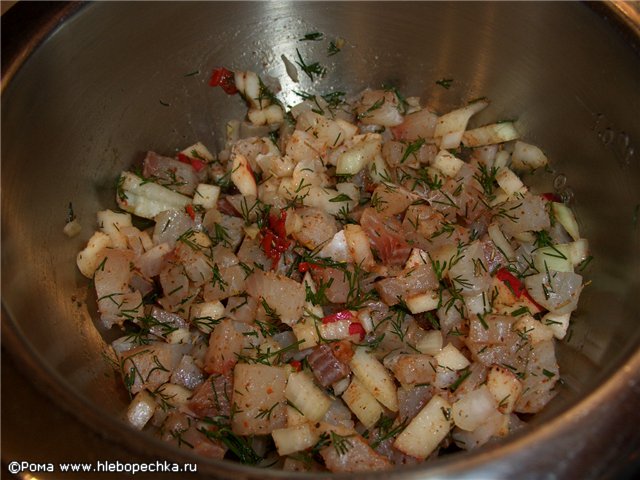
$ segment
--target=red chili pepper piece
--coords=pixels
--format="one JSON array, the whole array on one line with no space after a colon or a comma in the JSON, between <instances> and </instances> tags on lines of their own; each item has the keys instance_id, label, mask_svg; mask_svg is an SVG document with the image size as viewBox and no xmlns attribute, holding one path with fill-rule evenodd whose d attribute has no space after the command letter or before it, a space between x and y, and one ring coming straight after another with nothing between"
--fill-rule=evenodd
<instances>
[{"instance_id":1,"label":"red chili pepper piece","mask_svg":"<svg viewBox=\"0 0 640 480\"><path fill-rule=\"evenodd\" d=\"M323 317L322 322L324 324L332 323L337 321L344 320L349 320L354 318L354 315L348 310L343 310L327 316Z\"/></svg>"},{"instance_id":2,"label":"red chili pepper piece","mask_svg":"<svg viewBox=\"0 0 640 480\"><path fill-rule=\"evenodd\" d=\"M366 332L363 326L358 322L354 322L350 324L349 329L349 334L352 335L358 334L361 342L365 338Z\"/></svg>"},{"instance_id":3,"label":"red chili pepper piece","mask_svg":"<svg viewBox=\"0 0 640 480\"><path fill-rule=\"evenodd\" d=\"M280 217L274 214L269 214L269 227L273 230L276 235L283 238L286 237L286 225L285 227L287 213L284 209L280 211Z\"/></svg>"},{"instance_id":4,"label":"red chili pepper piece","mask_svg":"<svg viewBox=\"0 0 640 480\"><path fill-rule=\"evenodd\" d=\"M562 198L557 194L552 192L542 193L541 195L545 200L558 203L562 203Z\"/></svg>"},{"instance_id":5,"label":"red chili pepper piece","mask_svg":"<svg viewBox=\"0 0 640 480\"><path fill-rule=\"evenodd\" d=\"M520 297L526 290L522 282L505 268L502 268L497 271L496 276L497 278L508 285L516 297Z\"/></svg>"},{"instance_id":6,"label":"red chili pepper piece","mask_svg":"<svg viewBox=\"0 0 640 480\"><path fill-rule=\"evenodd\" d=\"M206 163L200 159L192 158L190 160L191 165L197 173L198 172L199 172L206 167Z\"/></svg>"},{"instance_id":7,"label":"red chili pepper piece","mask_svg":"<svg viewBox=\"0 0 640 480\"><path fill-rule=\"evenodd\" d=\"M178 153L177 158L182 163L190 164L195 171L199 172L206 167L206 163L199 159L191 157L182 153Z\"/></svg>"},{"instance_id":8,"label":"red chili pepper piece","mask_svg":"<svg viewBox=\"0 0 640 480\"><path fill-rule=\"evenodd\" d=\"M531 296L522 282L505 268L500 268L496 273L496 277L500 280L507 284L517 298L519 298L524 295L531 302L538 308L542 311L546 309L538 304Z\"/></svg>"},{"instance_id":9,"label":"red chili pepper piece","mask_svg":"<svg viewBox=\"0 0 640 480\"><path fill-rule=\"evenodd\" d=\"M263 237L261 243L263 249L268 257L272 258L272 268L275 268L281 256L289 247L291 243L286 237L286 228L285 224L286 220L286 211L282 210L281 209L279 217L275 214L269 214L269 227L263 229L262 232Z\"/></svg>"},{"instance_id":10,"label":"red chili pepper piece","mask_svg":"<svg viewBox=\"0 0 640 480\"><path fill-rule=\"evenodd\" d=\"M191 157L190 157L183 153L178 153L177 158L180 162L188 164L191 164Z\"/></svg>"},{"instance_id":11,"label":"red chili pepper piece","mask_svg":"<svg viewBox=\"0 0 640 480\"><path fill-rule=\"evenodd\" d=\"M228 94L232 95L238 93L238 90L235 84L234 76L233 72L223 67L220 67L213 70L209 85L213 87L219 86Z\"/></svg>"},{"instance_id":12,"label":"red chili pepper piece","mask_svg":"<svg viewBox=\"0 0 640 480\"><path fill-rule=\"evenodd\" d=\"M293 367L297 372L301 371L302 367L302 365L300 361L296 360L292 360L290 363L291 367Z\"/></svg>"},{"instance_id":13,"label":"red chili pepper piece","mask_svg":"<svg viewBox=\"0 0 640 480\"><path fill-rule=\"evenodd\" d=\"M298 268L299 272L304 273L310 270L320 270L324 268L320 265L308 262L300 262L298 266Z\"/></svg>"},{"instance_id":14,"label":"red chili pepper piece","mask_svg":"<svg viewBox=\"0 0 640 480\"><path fill-rule=\"evenodd\" d=\"M195 220L195 212L194 208L192 204L188 204L185 208L186 212L191 218L193 220Z\"/></svg>"}]
</instances>

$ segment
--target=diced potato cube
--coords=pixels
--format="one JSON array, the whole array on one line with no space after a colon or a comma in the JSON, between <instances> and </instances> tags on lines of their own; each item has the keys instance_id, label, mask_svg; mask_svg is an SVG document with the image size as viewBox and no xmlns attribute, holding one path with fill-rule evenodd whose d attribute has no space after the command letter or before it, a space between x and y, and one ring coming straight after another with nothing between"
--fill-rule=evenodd
<instances>
[{"instance_id":1,"label":"diced potato cube","mask_svg":"<svg viewBox=\"0 0 640 480\"><path fill-rule=\"evenodd\" d=\"M97 230L89 240L87 245L83 250L78 253L76 262L81 273L88 278L92 278L96 270L105 257L104 249L111 246L111 238L106 234Z\"/></svg>"},{"instance_id":2,"label":"diced potato cube","mask_svg":"<svg viewBox=\"0 0 640 480\"><path fill-rule=\"evenodd\" d=\"M522 170L534 170L547 164L548 160L546 156L539 147L520 141L516 141L512 155L512 166L517 169Z\"/></svg>"},{"instance_id":3,"label":"diced potato cube","mask_svg":"<svg viewBox=\"0 0 640 480\"><path fill-rule=\"evenodd\" d=\"M350 365L352 370L355 375L376 399L391 411L398 412L397 392L394 379L390 372L375 357L368 353L365 348L359 347L356 350L351 360Z\"/></svg>"},{"instance_id":4,"label":"diced potato cube","mask_svg":"<svg viewBox=\"0 0 640 480\"><path fill-rule=\"evenodd\" d=\"M412 314L422 313L437 309L440 302L440 298L438 292L434 291L427 291L427 292L411 296L404 299L407 306Z\"/></svg>"},{"instance_id":5,"label":"diced potato cube","mask_svg":"<svg viewBox=\"0 0 640 480\"><path fill-rule=\"evenodd\" d=\"M487 387L492 395L497 405L497 409L502 413L509 413L513 411L515 404L522 393L523 387L521 382L511 370L501 366L493 365L490 369L487 375Z\"/></svg>"},{"instance_id":6,"label":"diced potato cube","mask_svg":"<svg viewBox=\"0 0 640 480\"><path fill-rule=\"evenodd\" d=\"M428 330L421 339L417 342L416 347L421 353L430 355L435 356L442 350L443 342L442 332L439 330Z\"/></svg>"},{"instance_id":7,"label":"diced potato cube","mask_svg":"<svg viewBox=\"0 0 640 480\"><path fill-rule=\"evenodd\" d=\"M137 393L131 402L127 410L127 420L132 426L138 430L142 430L147 423L153 416L157 407L157 405L154 399L145 389Z\"/></svg>"},{"instance_id":8,"label":"diced potato cube","mask_svg":"<svg viewBox=\"0 0 640 480\"><path fill-rule=\"evenodd\" d=\"M374 159L375 156L380 153L382 146L382 137L378 134L370 133L354 137L355 144L339 156L336 165L336 175L355 175Z\"/></svg>"},{"instance_id":9,"label":"diced potato cube","mask_svg":"<svg viewBox=\"0 0 640 480\"><path fill-rule=\"evenodd\" d=\"M451 406L445 399L436 394L411 421L403 431L398 436L393 445L397 449L406 454L423 460L433 452L447 435L451 428L451 422L450 418Z\"/></svg>"},{"instance_id":10,"label":"diced potato cube","mask_svg":"<svg viewBox=\"0 0 640 480\"><path fill-rule=\"evenodd\" d=\"M438 366L445 369L456 370L460 370L465 368L470 365L470 361L452 344L447 344L439 353L435 355L435 358L438 362Z\"/></svg>"},{"instance_id":11,"label":"diced potato cube","mask_svg":"<svg viewBox=\"0 0 640 480\"><path fill-rule=\"evenodd\" d=\"M306 422L295 426L272 430L272 436L274 441L279 455L283 456L313 447L320 437L310 423Z\"/></svg>"},{"instance_id":12,"label":"diced potato cube","mask_svg":"<svg viewBox=\"0 0 640 480\"><path fill-rule=\"evenodd\" d=\"M487 387L483 385L482 386L463 395L452 405L451 416L455 424L460 428L467 431L473 431L485 422L496 410L496 402Z\"/></svg>"},{"instance_id":13,"label":"diced potato cube","mask_svg":"<svg viewBox=\"0 0 640 480\"><path fill-rule=\"evenodd\" d=\"M513 171L506 167L501 167L496 174L496 180L498 184L507 195L508 197L512 197L514 195L518 193L525 193L527 190L527 188L520 179Z\"/></svg>"},{"instance_id":14,"label":"diced potato cube","mask_svg":"<svg viewBox=\"0 0 640 480\"><path fill-rule=\"evenodd\" d=\"M517 139L519 135L512 122L501 122L465 131L462 137L462 143L468 147L476 147L501 143Z\"/></svg>"},{"instance_id":15,"label":"diced potato cube","mask_svg":"<svg viewBox=\"0 0 640 480\"><path fill-rule=\"evenodd\" d=\"M211 209L216 207L220 192L220 187L215 185L205 184L202 183L197 186L194 194L193 203L195 205L199 205L206 209Z\"/></svg>"},{"instance_id":16,"label":"diced potato cube","mask_svg":"<svg viewBox=\"0 0 640 480\"><path fill-rule=\"evenodd\" d=\"M236 154L233 159L231 175L231 179L242 195L257 197L257 186L253 172L247 159L242 154Z\"/></svg>"},{"instance_id":17,"label":"diced potato cube","mask_svg":"<svg viewBox=\"0 0 640 480\"><path fill-rule=\"evenodd\" d=\"M559 339L563 339L566 335L570 321L571 313L558 314L550 312L542 317L541 323L547 326L552 330L555 337Z\"/></svg>"},{"instance_id":18,"label":"diced potato cube","mask_svg":"<svg viewBox=\"0 0 640 480\"><path fill-rule=\"evenodd\" d=\"M331 404L331 398L320 388L315 383L311 374L306 371L301 371L289 375L288 381L285 393L286 399L290 402L306 416L310 421L317 421L323 418Z\"/></svg>"},{"instance_id":19,"label":"diced potato cube","mask_svg":"<svg viewBox=\"0 0 640 480\"><path fill-rule=\"evenodd\" d=\"M371 393L364 386L357 378L354 378L349 385L341 397L349 408L363 424L367 428L372 428L384 412L382 407Z\"/></svg>"},{"instance_id":20,"label":"diced potato cube","mask_svg":"<svg viewBox=\"0 0 640 480\"><path fill-rule=\"evenodd\" d=\"M449 152L445 150L440 150L433 161L432 166L438 170L444 175L448 177L454 177L462 167L465 163L459 159Z\"/></svg>"}]
</instances>

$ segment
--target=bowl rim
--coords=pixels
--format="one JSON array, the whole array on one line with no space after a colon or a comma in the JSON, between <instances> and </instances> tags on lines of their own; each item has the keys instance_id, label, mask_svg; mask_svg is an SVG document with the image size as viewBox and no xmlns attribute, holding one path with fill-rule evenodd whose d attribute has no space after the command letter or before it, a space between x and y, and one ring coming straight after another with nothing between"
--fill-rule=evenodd
<instances>
[{"instance_id":1,"label":"bowl rim","mask_svg":"<svg viewBox=\"0 0 640 480\"><path fill-rule=\"evenodd\" d=\"M629 421L629 406L640 404L640 348L631 346L619 355L618 364L607 368L615 372L580 398L573 399L564 410L533 426L512 434L508 438L472 451L462 452L453 458L439 458L424 464L374 474L386 478L424 478L424 474L435 477L462 478L495 472L496 464L506 458L523 457L523 452L549 444L554 437L574 438L580 434L580 421L586 417L599 418L600 424L610 423L612 427L638 424L640 420L640 412L636 412L637 422ZM181 462L189 461L210 467L204 470L230 478L240 475L244 478L334 478L344 476L330 473L301 475L293 472L263 470L233 462L205 459L190 452L176 449L172 446L143 432L132 429L121 419L106 418L100 409L77 391L56 371L48 365L28 341L5 307L3 297L2 304L2 346L7 348L21 370L35 380L34 384L39 391L92 430L99 430L108 441L124 444L141 455L157 457L160 452L166 458ZM4 92L22 66L43 42L68 20L77 16L90 2L47 2L49 10L46 14L36 15L21 32L24 36L19 43L7 46L5 41L2 46L2 75L0 91ZM638 55L640 55L640 7L621 2L586 2L587 6L603 19L611 23ZM15 18L20 18L28 12L30 2L18 2L2 16L3 27ZM535 471L535 465L524 462L502 468L516 468L500 475ZM546 448L547 453L557 460L564 456L564 452L555 452ZM636 445L632 446L634 455L640 455L640 437ZM600 442L602 438L594 438L587 441Z\"/></svg>"}]
</instances>

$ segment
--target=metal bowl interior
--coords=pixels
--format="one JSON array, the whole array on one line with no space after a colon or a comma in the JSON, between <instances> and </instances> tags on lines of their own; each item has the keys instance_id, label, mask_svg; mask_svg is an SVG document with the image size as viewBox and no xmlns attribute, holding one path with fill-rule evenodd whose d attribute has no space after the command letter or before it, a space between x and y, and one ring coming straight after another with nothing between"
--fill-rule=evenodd
<instances>
[{"instance_id":1,"label":"metal bowl interior","mask_svg":"<svg viewBox=\"0 0 640 480\"><path fill-rule=\"evenodd\" d=\"M526 429L507 441L393 473L407 478L501 476L511 475L595 478L606 474L623 455L622 468L638 453L640 441L631 427L640 420L632 405L640 399L639 231L640 139L640 63L637 52L602 17L581 3L489 3L239 2L185 3L107 2L84 5L54 30L11 77L2 92L2 211L3 343L33 381L111 441L121 442L142 454L183 460L196 458L128 428L121 418L128 399L103 354L114 334L95 323L87 281L75 269L75 256L94 228L95 211L115 206L114 183L119 172L140 161L146 149L168 153L199 140L215 150L223 145L225 121L243 116L242 103L208 87L208 74L215 66L252 70L281 79L285 104L297 102L293 89L326 93L333 90L356 91L367 86L395 85L441 113L482 95L492 103L474 122L515 118L524 138L546 149L554 173L532 179L540 188L553 189L569 198L595 257L584 275L590 280L572 324L570 337L558 346L563 382L558 396ZM296 51L327 66L327 76L313 84L305 77L296 85L287 77L281 55L295 59ZM199 472L224 477L262 478L292 475L253 469L229 463L199 460ZM67 240L62 231L70 201L84 228L81 236ZM327 42L342 36L347 44L338 55L326 56ZM302 43L299 39L312 30L324 33L324 41ZM435 83L442 78L454 79L447 90Z\"/></svg>"}]
</instances>

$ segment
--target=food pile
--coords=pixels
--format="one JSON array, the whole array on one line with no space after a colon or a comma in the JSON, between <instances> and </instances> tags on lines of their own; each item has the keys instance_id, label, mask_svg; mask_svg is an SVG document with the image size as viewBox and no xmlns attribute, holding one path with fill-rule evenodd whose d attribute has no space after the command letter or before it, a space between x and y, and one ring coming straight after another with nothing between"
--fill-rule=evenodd
<instances>
[{"instance_id":1,"label":"food pile","mask_svg":"<svg viewBox=\"0 0 640 480\"><path fill-rule=\"evenodd\" d=\"M521 416L539 412L554 395L559 376L553 341L564 338L584 283L578 267L590 258L572 211L554 194L529 190L520 175L548 165L541 149L521 140L513 122L504 121L468 129L469 119L490 105L482 98L440 116L394 88L366 90L350 98L340 91L321 96L298 92L301 102L288 110L255 72L215 69L211 82L231 95L238 93L248 104L247 120L227 123L227 146L215 155L199 142L169 156L149 151L141 166L120 174L115 197L121 211L98 211L98 228L76 260L81 273L93 280L101 323L124 330L112 346L123 383L132 399L125 417L135 429L150 428L165 440L208 457L282 469L342 472L390 469L395 465L417 463L445 451L475 448L522 427Z\"/></svg>"}]
</instances>

